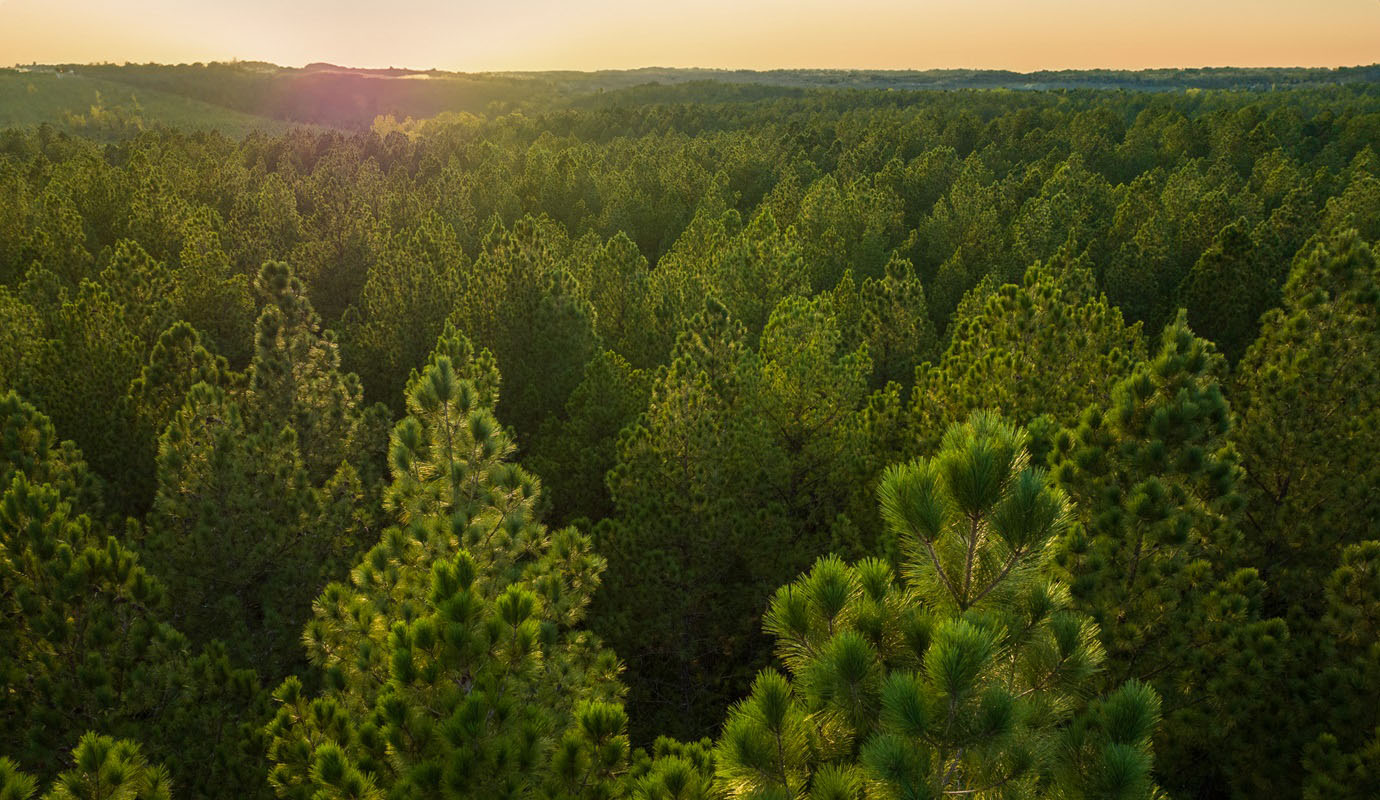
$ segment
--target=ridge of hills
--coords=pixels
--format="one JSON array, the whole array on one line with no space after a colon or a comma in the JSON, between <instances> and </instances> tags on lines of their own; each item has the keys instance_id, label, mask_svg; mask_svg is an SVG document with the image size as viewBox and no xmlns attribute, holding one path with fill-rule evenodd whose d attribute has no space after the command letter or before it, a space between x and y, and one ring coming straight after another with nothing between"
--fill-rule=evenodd
<instances>
[{"instance_id":1,"label":"ridge of hills","mask_svg":"<svg viewBox=\"0 0 1380 800\"><path fill-rule=\"evenodd\" d=\"M298 68L259 62L216 62L174 65L144 64L32 65L0 70L0 128L48 123L96 138L119 137L147 125L214 129L236 138L256 129L274 133L299 125L366 131L378 117L426 119L451 111L488 115L596 104L682 102L743 102L832 90L946 91L951 90L1123 90L1127 91L1254 90L1351 86L1367 92L1380 88L1380 64L1339 68L1211 68L1142 70L1070 70L1021 73L1002 70L951 69L918 71L796 69L767 71L649 67L630 70L460 73L435 69L360 68L317 62Z\"/></svg>"}]
</instances>

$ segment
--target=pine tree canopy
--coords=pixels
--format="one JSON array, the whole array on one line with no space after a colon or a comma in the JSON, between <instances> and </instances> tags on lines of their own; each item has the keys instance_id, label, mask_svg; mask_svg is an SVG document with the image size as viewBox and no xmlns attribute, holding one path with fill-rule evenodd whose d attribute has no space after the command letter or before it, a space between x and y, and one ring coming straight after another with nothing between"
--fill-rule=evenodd
<instances>
[{"instance_id":1,"label":"pine tree canopy","mask_svg":"<svg viewBox=\"0 0 1380 800\"><path fill-rule=\"evenodd\" d=\"M834 556L819 560L808 574L777 592L765 621L787 675L768 669L758 676L747 699L732 708L717 748L716 769L730 797L855 797L865 787L889 797L926 798L965 793L1008 797L1050 793L1107 797L1152 796L1150 740L1159 717L1159 697L1144 683L1130 681L1099 697L1089 691L1103 659L1096 623L1072 610L1068 589L1041 574L1055 539L1068 523L1068 501L1043 470L1029 466L1024 432L987 412L949 428L935 457L887 469L878 492L884 520L904 554L896 569L874 558L850 566Z\"/></svg>"},{"instance_id":2,"label":"pine tree canopy","mask_svg":"<svg viewBox=\"0 0 1380 800\"><path fill-rule=\"evenodd\" d=\"M837 70L466 73L233 62L0 68L0 800L433 800L1093 800L1374 800L1380 788L1380 67L1045 72Z\"/></svg>"}]
</instances>

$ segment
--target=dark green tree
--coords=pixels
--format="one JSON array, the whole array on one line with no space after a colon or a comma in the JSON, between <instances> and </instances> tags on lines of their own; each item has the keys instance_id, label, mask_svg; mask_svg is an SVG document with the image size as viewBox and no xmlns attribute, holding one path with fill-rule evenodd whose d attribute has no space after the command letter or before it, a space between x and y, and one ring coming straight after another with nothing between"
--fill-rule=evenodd
<instances>
[{"instance_id":1,"label":"dark green tree","mask_svg":"<svg viewBox=\"0 0 1380 800\"><path fill-rule=\"evenodd\" d=\"M224 637L233 655L276 677L300 661L297 632L309 613L311 600L328 580L344 572L376 521L365 497L377 497L372 481L381 470L372 440L382 426L381 412L363 413L357 377L340 374L334 340L319 333L317 318L299 283L285 265L269 263L260 275L260 287L271 299L259 319L255 355L243 387L196 383L158 440L157 482L147 543L150 562L170 588L175 624L199 642ZM195 371L202 360L192 348L190 368Z\"/></svg>"},{"instance_id":2,"label":"dark green tree","mask_svg":"<svg viewBox=\"0 0 1380 800\"><path fill-rule=\"evenodd\" d=\"M361 376L367 398L401 409L399 404L409 373L426 359L458 301L459 275L470 265L451 226L433 212L407 234L395 234L370 270L356 302L344 314L341 333L342 359L351 371Z\"/></svg>"},{"instance_id":3,"label":"dark green tree","mask_svg":"<svg viewBox=\"0 0 1380 800\"><path fill-rule=\"evenodd\" d=\"M0 479L6 487L0 497L0 627L0 678L7 690L0 697L0 749L46 780L57 774L56 754L76 745L83 731L98 730L121 736L140 736L171 769L179 785L195 795L226 791L243 797L261 796L265 787L253 729L263 708L255 674L232 667L218 645L196 654L184 637L165 622L165 587L143 567L129 544L137 527L118 537L84 511L99 509L97 484L71 442L59 442L49 421L12 393L0 398Z\"/></svg>"},{"instance_id":4,"label":"dark green tree","mask_svg":"<svg viewBox=\"0 0 1380 800\"><path fill-rule=\"evenodd\" d=\"M176 322L161 334L140 374L130 383L124 402L134 427L137 450L126 455L130 462L124 475L135 503L144 508L151 504L156 486L155 471L159 438L175 417L190 389L198 383L220 388L230 388L241 378L231 371L225 359L214 355L204 347L200 333L187 322Z\"/></svg>"},{"instance_id":5,"label":"dark green tree","mask_svg":"<svg viewBox=\"0 0 1380 800\"><path fill-rule=\"evenodd\" d=\"M712 299L679 338L673 363L658 373L647 410L620 437L617 464L607 478L617 517L595 533L612 566L594 616L594 625L628 662L635 737L648 742L648 729L686 736L709 734L727 702L745 688L755 668L766 660L766 644L754 630L772 588L831 548L852 552L861 546L850 525L838 525L838 518L855 507L869 467L861 418L871 367L864 348L847 352L826 299L785 298L772 313L757 353L747 346L741 324ZM659 597L655 610L640 599Z\"/></svg>"},{"instance_id":6,"label":"dark green tree","mask_svg":"<svg viewBox=\"0 0 1380 800\"><path fill-rule=\"evenodd\" d=\"M1322 617L1316 652L1309 654L1321 668L1314 675L1313 691L1308 695L1315 703L1320 733L1304 750L1303 765L1306 771L1302 795L1309 800L1374 797L1380 790L1380 710L1366 699L1380 683L1380 542L1370 541L1349 546L1342 553L1337 567L1325 584L1326 611Z\"/></svg>"},{"instance_id":7,"label":"dark green tree","mask_svg":"<svg viewBox=\"0 0 1380 800\"><path fill-rule=\"evenodd\" d=\"M559 412L583 375L584 365L597 350L592 309L564 262L569 246L564 234L551 220L524 218L509 229L495 228L489 233L483 252L461 282L459 301L449 320L480 346L492 351L505 375L504 405L499 410L506 424L514 426L522 443L537 432L545 419Z\"/></svg>"},{"instance_id":8,"label":"dark green tree","mask_svg":"<svg viewBox=\"0 0 1380 800\"><path fill-rule=\"evenodd\" d=\"M571 394L562 417L548 419L535 443L529 462L534 471L548 477L543 481L555 515L564 520L583 518L593 522L612 516L614 511L604 477L616 465L619 433L647 409L651 390L651 378L646 371L634 368L619 353L605 349L594 356L586 366L584 378Z\"/></svg>"},{"instance_id":9,"label":"dark green tree","mask_svg":"<svg viewBox=\"0 0 1380 800\"><path fill-rule=\"evenodd\" d=\"M1204 252L1185 278L1178 291L1179 304L1188 310L1188 323L1204 337L1214 342L1230 362L1236 362L1256 337L1259 317L1273 304L1284 270L1265 260L1267 256L1254 242L1246 221L1241 219L1224 228L1210 248Z\"/></svg>"},{"instance_id":10,"label":"dark green tree","mask_svg":"<svg viewBox=\"0 0 1380 800\"><path fill-rule=\"evenodd\" d=\"M1370 246L1353 231L1343 231L1313 242L1297 257L1284 288L1284 305L1262 319L1262 333L1241 361L1233 396L1241 421L1234 434L1248 478L1249 504L1245 519L1251 560L1270 586L1271 612L1282 615L1295 610L1300 617L1316 619L1323 598L1309 587L1321 585L1334 567L1338 548L1380 537L1380 463L1372 455L1380 443L1380 368L1374 356L1380 349L1380 268Z\"/></svg>"},{"instance_id":11,"label":"dark green tree","mask_svg":"<svg viewBox=\"0 0 1380 800\"><path fill-rule=\"evenodd\" d=\"M866 278L856 290L850 272L830 294L845 342L864 342L874 364L870 384L874 390L894 381L907 391L913 383L917 366L938 356L938 343L925 298L925 292L909 260L894 255L886 264L884 277Z\"/></svg>"},{"instance_id":12,"label":"dark green tree","mask_svg":"<svg viewBox=\"0 0 1380 800\"><path fill-rule=\"evenodd\" d=\"M1243 505L1237 456L1229 443L1230 411L1220 389L1226 364L1210 344L1192 334L1182 314L1164 330L1160 352L1117 385L1108 408L1089 407L1077 428L1059 433L1051 457L1055 479L1073 501L1075 523L1054 544L1057 573L1071 588L1074 608L1097 621L1107 654L1104 686L1136 678L1154 686L1163 699L1165 720L1155 749L1174 769L1161 777L1165 786L1196 796L1222 794L1251 769L1264 699L1254 689L1269 684L1271 668L1284 654L1288 634L1282 621L1261 619L1264 587L1254 569L1238 568L1243 537L1237 525Z\"/></svg>"}]
</instances>

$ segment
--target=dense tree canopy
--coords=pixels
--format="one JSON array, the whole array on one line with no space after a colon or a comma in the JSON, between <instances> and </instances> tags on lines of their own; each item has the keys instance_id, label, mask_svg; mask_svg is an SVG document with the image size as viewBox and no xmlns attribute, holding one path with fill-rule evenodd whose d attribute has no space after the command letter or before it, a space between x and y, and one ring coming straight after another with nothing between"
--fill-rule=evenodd
<instances>
[{"instance_id":1,"label":"dense tree canopy","mask_svg":"<svg viewBox=\"0 0 1380 800\"><path fill-rule=\"evenodd\" d=\"M455 78L409 79L428 118L230 138L101 112L80 125L0 131L0 797L487 798L869 800L898 797L1375 797L1380 766L1380 266L1380 94L1364 69L1323 82L1289 70L1250 78L1258 90L929 92L799 88L786 73L757 86L706 81L567 95L568 75L469 110L433 115ZM89 68L137 83L248 108L279 73L216 66ZM1058 80L1164 87L1173 75L1088 73ZM839 85L890 81L848 73Z\"/></svg>"}]
</instances>

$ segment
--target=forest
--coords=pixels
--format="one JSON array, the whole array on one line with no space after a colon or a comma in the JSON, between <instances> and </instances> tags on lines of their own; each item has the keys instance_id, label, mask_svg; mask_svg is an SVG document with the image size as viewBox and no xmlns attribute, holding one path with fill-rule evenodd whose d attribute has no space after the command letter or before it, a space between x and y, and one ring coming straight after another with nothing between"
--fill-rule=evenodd
<instances>
[{"instance_id":1,"label":"forest","mask_svg":"<svg viewBox=\"0 0 1380 800\"><path fill-rule=\"evenodd\" d=\"M47 798L834 800L972 798L1380 798L1380 81L1363 67L1329 83L1296 70L1272 86L1175 87L1155 73L1121 75L1158 90L824 88L798 74L773 82L695 80L537 94L521 105L492 104L516 78L495 78L472 111L428 95L417 114L391 114L392 100L356 106L373 124L348 126L329 116L240 135L120 117L111 125L31 124L0 131L0 800ZM279 94L199 68L98 68L88 74L273 118Z\"/></svg>"}]
</instances>

